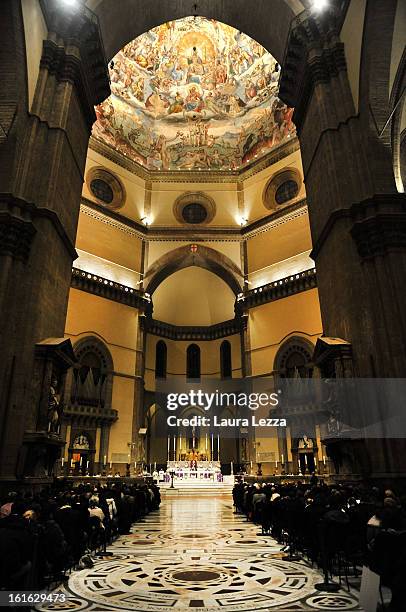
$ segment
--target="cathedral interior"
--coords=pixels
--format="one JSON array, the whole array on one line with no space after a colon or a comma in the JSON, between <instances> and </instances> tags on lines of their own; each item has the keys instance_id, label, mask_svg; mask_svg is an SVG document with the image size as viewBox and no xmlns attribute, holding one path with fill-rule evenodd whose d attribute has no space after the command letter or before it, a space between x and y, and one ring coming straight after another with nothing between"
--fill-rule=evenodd
<instances>
[{"instance_id":1,"label":"cathedral interior","mask_svg":"<svg viewBox=\"0 0 406 612\"><path fill-rule=\"evenodd\" d=\"M231 389L238 383L275 392L290 381L290 389L319 388L324 382L375 385L378 406L362 408L385 412L406 378L406 96L406 4L401 0L113 0L3 0L0 7L0 326L0 492L4 501L10 492L38 494L45 486L109 486L112 478L131 487L153 481L162 488L162 509L112 544L113 557L102 559L97 584L90 568L68 581L74 609L113 610L121 606L133 610L263 610L360 609L358 590L319 596L313 587L320 579L311 566L281 560L280 547L232 512L231 488L238 482L295 486L314 478L328 486L405 487L406 426L383 423L379 434L342 434L332 400L298 399L286 411L266 412L287 421L270 432L240 424L235 406L222 406L217 415L229 423L227 433L204 421L205 409L192 403L178 407L176 427L169 426L161 389L203 387ZM128 590L112 604L105 593L138 579L135 600ZM141 557L143 574L133 575L131 557ZM395 392L380 383L397 380ZM194 576L182 568L197 565Z\"/></svg>"}]
</instances>

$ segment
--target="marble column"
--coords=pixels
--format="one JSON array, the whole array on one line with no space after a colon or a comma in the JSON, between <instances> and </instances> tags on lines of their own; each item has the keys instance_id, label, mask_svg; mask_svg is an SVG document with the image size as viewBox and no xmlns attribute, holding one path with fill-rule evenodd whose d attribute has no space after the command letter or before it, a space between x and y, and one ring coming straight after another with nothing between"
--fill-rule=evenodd
<instances>
[{"instance_id":1,"label":"marble column","mask_svg":"<svg viewBox=\"0 0 406 612\"><path fill-rule=\"evenodd\" d=\"M406 195L397 192L389 138L383 128L388 115L385 95L380 90L388 86L388 53L383 45L393 22L386 13L394 3L370 0L365 17L361 70L359 107L356 111L348 76L346 50L340 38L341 21L334 5L317 14L305 11L293 21L284 64L280 92L282 99L296 110L293 117L300 141L313 243L312 256L316 262L318 286L324 334L351 342L352 353L352 375L359 377L406 377L406 294L404 287L406 276ZM385 450L386 440L368 441L372 473L396 472L395 453ZM336 376L346 376L349 372L337 372Z\"/></svg>"},{"instance_id":2,"label":"marble column","mask_svg":"<svg viewBox=\"0 0 406 612\"><path fill-rule=\"evenodd\" d=\"M0 361L3 365L0 380L0 479L12 481L21 470L21 450L24 445L24 430L38 427L38 381L34 380L34 345L42 339L63 337L72 264L76 256L75 241L88 140L95 117L94 106L110 95L109 80L97 22L84 6L68 13L61 11L61 4L50 0L42 2L49 35L44 41L38 79L32 107L28 107L27 80L23 22L20 3L7 0L2 3L0 68L2 73L1 122L6 134L0 146L0 316L1 326Z\"/></svg>"}]
</instances>

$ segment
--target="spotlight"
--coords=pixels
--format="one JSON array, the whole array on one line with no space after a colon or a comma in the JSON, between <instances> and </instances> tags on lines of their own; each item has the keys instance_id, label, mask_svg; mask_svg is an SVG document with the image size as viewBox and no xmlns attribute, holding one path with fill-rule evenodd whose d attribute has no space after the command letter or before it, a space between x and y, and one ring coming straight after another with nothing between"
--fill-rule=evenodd
<instances>
[{"instance_id":1,"label":"spotlight","mask_svg":"<svg viewBox=\"0 0 406 612\"><path fill-rule=\"evenodd\" d=\"M312 4L312 8L316 11L321 11L327 7L329 3L328 0L313 0Z\"/></svg>"},{"instance_id":2,"label":"spotlight","mask_svg":"<svg viewBox=\"0 0 406 612\"><path fill-rule=\"evenodd\" d=\"M63 5L70 8L78 8L79 6L79 0L61 0Z\"/></svg>"},{"instance_id":3,"label":"spotlight","mask_svg":"<svg viewBox=\"0 0 406 612\"><path fill-rule=\"evenodd\" d=\"M151 219L147 216L145 216L141 218L142 223L146 226L150 225L151 223Z\"/></svg>"}]
</instances>

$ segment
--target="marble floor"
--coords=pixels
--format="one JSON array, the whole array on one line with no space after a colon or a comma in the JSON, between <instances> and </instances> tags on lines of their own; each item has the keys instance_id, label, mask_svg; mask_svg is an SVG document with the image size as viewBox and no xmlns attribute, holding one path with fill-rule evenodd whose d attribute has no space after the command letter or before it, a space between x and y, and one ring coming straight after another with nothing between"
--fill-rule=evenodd
<instances>
[{"instance_id":1,"label":"marble floor","mask_svg":"<svg viewBox=\"0 0 406 612\"><path fill-rule=\"evenodd\" d=\"M39 610L88 610L94 612L119 611L157 612L184 611L191 608L195 612L217 611L232 612L267 611L271 610L289 612L317 610L336 611L359 610L357 592L342 590L336 594L320 593L313 587L322 577L306 563L283 561L279 546L272 538L260 536L258 527L246 522L245 518L234 514L230 496L218 495L213 497L189 495L163 499L161 509L135 525L130 535L120 537L109 549L112 555L96 560L94 568L73 572L68 584L56 590L67 595L66 603L40 605Z\"/></svg>"}]
</instances>

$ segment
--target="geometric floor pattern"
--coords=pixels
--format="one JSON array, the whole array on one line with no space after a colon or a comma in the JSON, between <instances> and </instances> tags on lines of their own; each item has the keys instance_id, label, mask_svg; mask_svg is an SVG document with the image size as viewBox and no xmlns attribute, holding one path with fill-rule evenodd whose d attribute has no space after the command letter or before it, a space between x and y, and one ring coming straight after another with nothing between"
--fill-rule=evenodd
<instances>
[{"instance_id":1,"label":"geometric floor pattern","mask_svg":"<svg viewBox=\"0 0 406 612\"><path fill-rule=\"evenodd\" d=\"M94 568L73 572L67 585L55 591L66 595L66 603L45 604L38 606L37 610L59 610L99 612L110 612L122 610L138 612L252 612L263 611L293 612L318 610L333 611L360 610L357 591L348 592L344 589L334 594L315 591L314 585L321 580L320 574L303 561L295 562L283 561L279 546L272 538L258 535L258 527L249 523L242 517L234 514L230 498L222 496L212 497L189 496L163 499L160 510L134 526L131 534L119 538L109 549L112 555L96 560Z\"/></svg>"}]
</instances>

